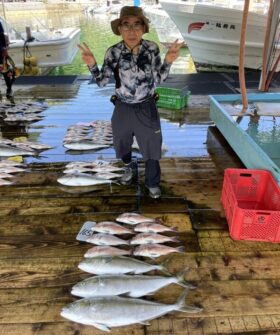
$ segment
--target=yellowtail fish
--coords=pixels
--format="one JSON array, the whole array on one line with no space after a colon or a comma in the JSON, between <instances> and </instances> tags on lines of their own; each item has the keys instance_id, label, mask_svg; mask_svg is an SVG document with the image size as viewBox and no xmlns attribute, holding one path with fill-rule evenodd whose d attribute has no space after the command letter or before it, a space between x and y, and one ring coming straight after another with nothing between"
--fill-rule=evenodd
<instances>
[{"instance_id":1,"label":"yellowtail fish","mask_svg":"<svg viewBox=\"0 0 280 335\"><path fill-rule=\"evenodd\" d=\"M188 290L186 290L179 298L175 304L165 304L149 301L142 299L126 298L115 296L87 298L81 299L69 304L62 309L61 316L75 322L93 326L100 330L109 332L111 327L125 326L138 323L145 324L149 321L171 312L177 311L189 313L198 313L203 309L193 306L185 306L185 300Z\"/></svg>"},{"instance_id":2,"label":"yellowtail fish","mask_svg":"<svg viewBox=\"0 0 280 335\"><path fill-rule=\"evenodd\" d=\"M86 298L101 296L107 296L124 295L135 298L153 294L153 293L166 286L172 284L177 284L183 287L191 289L196 288L192 285L184 281L186 270L176 276L172 276L168 277L160 276L136 275L111 275L95 276L82 281L73 286L71 294L81 297Z\"/></svg>"}]
</instances>

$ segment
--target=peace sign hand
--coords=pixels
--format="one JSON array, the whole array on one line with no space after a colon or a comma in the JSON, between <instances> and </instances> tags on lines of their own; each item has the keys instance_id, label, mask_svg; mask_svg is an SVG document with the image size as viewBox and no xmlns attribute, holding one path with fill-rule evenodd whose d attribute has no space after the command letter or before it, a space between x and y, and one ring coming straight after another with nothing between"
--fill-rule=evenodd
<instances>
[{"instance_id":1,"label":"peace sign hand","mask_svg":"<svg viewBox=\"0 0 280 335\"><path fill-rule=\"evenodd\" d=\"M96 65L96 60L92 52L88 46L84 41L81 46L80 44L77 45L81 52L83 61L90 67L92 67Z\"/></svg>"},{"instance_id":2,"label":"peace sign hand","mask_svg":"<svg viewBox=\"0 0 280 335\"><path fill-rule=\"evenodd\" d=\"M180 49L184 44L184 42L178 43L178 39L176 39L176 41L172 43L167 52L165 58L165 62L169 64L170 64L178 58Z\"/></svg>"}]
</instances>

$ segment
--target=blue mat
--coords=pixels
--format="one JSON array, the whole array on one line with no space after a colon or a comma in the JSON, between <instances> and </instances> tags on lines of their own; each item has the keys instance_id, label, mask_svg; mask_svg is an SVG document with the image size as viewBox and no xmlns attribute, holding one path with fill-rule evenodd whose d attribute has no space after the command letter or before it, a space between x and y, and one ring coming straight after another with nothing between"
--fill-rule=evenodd
<instances>
[{"instance_id":1,"label":"blue mat","mask_svg":"<svg viewBox=\"0 0 280 335\"><path fill-rule=\"evenodd\" d=\"M16 79L14 85L70 85L74 84L77 79L76 75L55 76L45 76L41 75L43 76L21 76L17 78Z\"/></svg>"}]
</instances>

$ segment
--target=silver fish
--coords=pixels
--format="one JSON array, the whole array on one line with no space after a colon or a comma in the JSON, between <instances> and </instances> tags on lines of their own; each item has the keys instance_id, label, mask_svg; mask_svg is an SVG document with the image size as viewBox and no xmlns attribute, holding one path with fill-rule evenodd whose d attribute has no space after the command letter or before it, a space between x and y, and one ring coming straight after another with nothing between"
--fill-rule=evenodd
<instances>
[{"instance_id":1,"label":"silver fish","mask_svg":"<svg viewBox=\"0 0 280 335\"><path fill-rule=\"evenodd\" d=\"M132 212L130 213L124 213L120 215L116 218L116 221L129 224L134 225L144 222L155 222L155 219L149 218L137 213L132 213Z\"/></svg>"},{"instance_id":2,"label":"silver fish","mask_svg":"<svg viewBox=\"0 0 280 335\"><path fill-rule=\"evenodd\" d=\"M14 178L14 176L10 174L4 172L0 172L0 179L10 178Z\"/></svg>"},{"instance_id":3,"label":"silver fish","mask_svg":"<svg viewBox=\"0 0 280 335\"><path fill-rule=\"evenodd\" d=\"M120 171L123 169L111 166L107 166L96 168L87 167L82 165L76 165L71 168L68 168L63 171L63 173L69 174L80 173L88 173L86 172L100 173L115 172ZM118 173L117 177L123 176L119 174Z\"/></svg>"},{"instance_id":4,"label":"silver fish","mask_svg":"<svg viewBox=\"0 0 280 335\"><path fill-rule=\"evenodd\" d=\"M67 166L64 166L68 169L69 168L74 168L78 166L79 167L83 166L84 167L103 167L109 165L110 163L106 161L100 160L96 160L92 162L85 162L81 161L71 162L65 165Z\"/></svg>"},{"instance_id":5,"label":"silver fish","mask_svg":"<svg viewBox=\"0 0 280 335\"><path fill-rule=\"evenodd\" d=\"M25 164L18 162L7 159L3 160L1 160L0 163L0 167L13 166L22 166Z\"/></svg>"},{"instance_id":6,"label":"silver fish","mask_svg":"<svg viewBox=\"0 0 280 335\"><path fill-rule=\"evenodd\" d=\"M73 168L68 168L64 170L63 171L64 174L73 174L84 173L91 172L91 169L85 167L79 166L77 166Z\"/></svg>"},{"instance_id":7,"label":"silver fish","mask_svg":"<svg viewBox=\"0 0 280 335\"><path fill-rule=\"evenodd\" d=\"M95 276L82 281L73 286L71 294L81 297L86 298L101 296L128 295L126 296L136 298L151 294L168 285L175 284L191 289L196 287L184 281L184 276L186 271L176 276L167 277L161 276L133 275L111 275Z\"/></svg>"},{"instance_id":8,"label":"silver fish","mask_svg":"<svg viewBox=\"0 0 280 335\"><path fill-rule=\"evenodd\" d=\"M172 253L180 253L184 252L184 247L179 247L175 248L159 244L147 244L145 245L141 245L138 247L133 251L133 255L138 256L143 256L152 258L156 258L165 255Z\"/></svg>"},{"instance_id":9,"label":"silver fish","mask_svg":"<svg viewBox=\"0 0 280 335\"><path fill-rule=\"evenodd\" d=\"M102 173L105 172L113 172L121 171L125 170L121 167L117 167L112 165L104 165L106 166L92 168L92 172Z\"/></svg>"},{"instance_id":10,"label":"silver fish","mask_svg":"<svg viewBox=\"0 0 280 335\"><path fill-rule=\"evenodd\" d=\"M175 227L168 227L158 223L152 222L142 222L144 223L136 224L138 225L134 227L134 231L136 232L151 233L156 233L173 231L177 231L177 228Z\"/></svg>"},{"instance_id":11,"label":"silver fish","mask_svg":"<svg viewBox=\"0 0 280 335\"><path fill-rule=\"evenodd\" d=\"M144 262L133 258L122 256L118 256L114 257L101 257L89 258L85 259L79 263L78 268L86 272L98 275L111 274L124 274L128 273L135 274L140 274L148 272L154 270L160 270L168 274L168 272L165 267L164 263L159 265L155 265Z\"/></svg>"},{"instance_id":12,"label":"silver fish","mask_svg":"<svg viewBox=\"0 0 280 335\"><path fill-rule=\"evenodd\" d=\"M108 184L113 183L111 182L113 181L100 178L95 177L95 176L84 173L79 173L75 174L68 174L57 179L58 182L63 185L70 186L88 186L95 185Z\"/></svg>"},{"instance_id":13,"label":"silver fish","mask_svg":"<svg viewBox=\"0 0 280 335\"><path fill-rule=\"evenodd\" d=\"M4 157L19 156L37 155L35 151L30 149L31 150L26 150L15 147L8 145L1 144L0 149L0 156Z\"/></svg>"},{"instance_id":14,"label":"silver fish","mask_svg":"<svg viewBox=\"0 0 280 335\"><path fill-rule=\"evenodd\" d=\"M100 222L95 225L90 229L93 231L95 231L100 233L113 234L119 235L124 234L135 234L130 230L122 226L121 225L114 222L108 221L103 221L105 222Z\"/></svg>"},{"instance_id":15,"label":"silver fish","mask_svg":"<svg viewBox=\"0 0 280 335\"><path fill-rule=\"evenodd\" d=\"M129 241L124 240L117 237L113 235L107 234L97 233L99 234L94 234L85 241L96 245L104 245L108 246L108 245L112 246L117 245L129 245Z\"/></svg>"},{"instance_id":16,"label":"silver fish","mask_svg":"<svg viewBox=\"0 0 280 335\"><path fill-rule=\"evenodd\" d=\"M99 178L109 179L110 181L110 179L121 178L122 176L122 174L111 172L107 172L105 171L101 173L96 173L95 176Z\"/></svg>"},{"instance_id":17,"label":"silver fish","mask_svg":"<svg viewBox=\"0 0 280 335\"><path fill-rule=\"evenodd\" d=\"M89 141L81 141L79 142L75 142L65 143L64 146L65 147L68 149L73 150L94 150L103 148L107 148L110 146L106 145L103 145L95 144Z\"/></svg>"},{"instance_id":18,"label":"silver fish","mask_svg":"<svg viewBox=\"0 0 280 335\"><path fill-rule=\"evenodd\" d=\"M131 239L130 243L131 245L135 245L139 244L139 245L155 243L175 242L179 242L179 240L174 237L171 237L158 234L154 233L140 233Z\"/></svg>"},{"instance_id":19,"label":"silver fish","mask_svg":"<svg viewBox=\"0 0 280 335\"><path fill-rule=\"evenodd\" d=\"M7 166L5 167L0 167L0 172L3 173L9 173L7 174L15 173L24 172L25 170L25 169L15 166Z\"/></svg>"},{"instance_id":20,"label":"silver fish","mask_svg":"<svg viewBox=\"0 0 280 335\"><path fill-rule=\"evenodd\" d=\"M12 181L8 181L3 179L0 179L0 186L9 185L13 184L13 182Z\"/></svg>"},{"instance_id":21,"label":"silver fish","mask_svg":"<svg viewBox=\"0 0 280 335\"><path fill-rule=\"evenodd\" d=\"M129 250L125 250L114 247L108 246L97 246L90 248L84 255L85 258L95 257L108 256L117 256L130 255L131 253L131 251Z\"/></svg>"},{"instance_id":22,"label":"silver fish","mask_svg":"<svg viewBox=\"0 0 280 335\"><path fill-rule=\"evenodd\" d=\"M175 304L164 304L140 299L126 298L114 296L106 297L98 297L81 299L69 304L62 309L61 316L75 322L94 326L100 330L109 332L111 327L116 327L129 325L137 323L145 323L148 321L173 311L177 311L191 313L196 313L201 311L203 309L185 305L186 291L179 298Z\"/></svg>"}]
</instances>

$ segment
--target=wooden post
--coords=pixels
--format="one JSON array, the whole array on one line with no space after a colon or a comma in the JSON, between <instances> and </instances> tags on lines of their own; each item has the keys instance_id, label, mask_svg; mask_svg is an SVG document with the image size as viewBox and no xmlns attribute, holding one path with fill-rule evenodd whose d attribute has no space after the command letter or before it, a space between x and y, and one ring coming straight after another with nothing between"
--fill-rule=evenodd
<instances>
[{"instance_id":1,"label":"wooden post","mask_svg":"<svg viewBox=\"0 0 280 335\"><path fill-rule=\"evenodd\" d=\"M261 91L266 91L267 72L268 72L267 66L268 62L269 42L269 38L271 30L271 21L273 13L273 0L270 0L270 4L267 18L267 22L263 49L262 58L262 69L260 82L259 89Z\"/></svg>"},{"instance_id":2,"label":"wooden post","mask_svg":"<svg viewBox=\"0 0 280 335\"><path fill-rule=\"evenodd\" d=\"M240 43L239 64L239 77L240 87L242 98L242 102L243 108L242 112L246 112L248 108L248 102L246 89L245 74L245 49L246 33L247 23L249 8L250 0L245 0L244 4L243 13L242 24L241 28Z\"/></svg>"}]
</instances>

